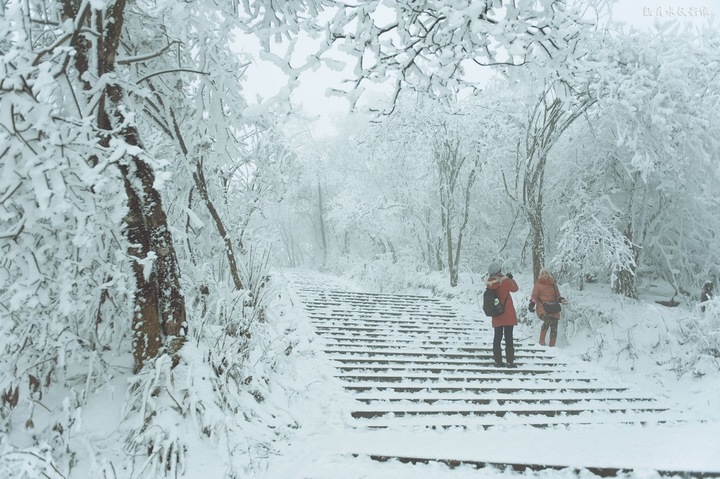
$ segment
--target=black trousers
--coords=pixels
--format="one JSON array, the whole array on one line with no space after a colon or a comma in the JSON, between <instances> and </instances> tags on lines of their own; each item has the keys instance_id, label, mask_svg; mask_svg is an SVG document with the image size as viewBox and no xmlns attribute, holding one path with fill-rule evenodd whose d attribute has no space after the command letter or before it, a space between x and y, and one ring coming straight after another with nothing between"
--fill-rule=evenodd
<instances>
[{"instance_id":1,"label":"black trousers","mask_svg":"<svg viewBox=\"0 0 720 479\"><path fill-rule=\"evenodd\" d=\"M513 326L501 326L494 328L493 353L494 359L496 363L502 362L502 351L501 347L503 336L505 340L505 345L506 359L508 363L513 363L514 361Z\"/></svg>"}]
</instances>

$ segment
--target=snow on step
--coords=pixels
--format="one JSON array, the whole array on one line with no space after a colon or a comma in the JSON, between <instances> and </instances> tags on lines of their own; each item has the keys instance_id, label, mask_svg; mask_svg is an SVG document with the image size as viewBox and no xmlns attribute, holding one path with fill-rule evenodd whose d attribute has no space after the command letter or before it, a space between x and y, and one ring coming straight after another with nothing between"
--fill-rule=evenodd
<instances>
[{"instance_id":1,"label":"snow on step","mask_svg":"<svg viewBox=\"0 0 720 479\"><path fill-rule=\"evenodd\" d=\"M517 368L496 368L493 364L488 321L460 318L449 303L437 298L415 295L397 295L343 290L330 281L321 285L308 282L296 289L314 329L324 344L323 350L336 369L336 376L355 401L350 413L356 427L373 429L416 428L485 428L503 425L527 425L543 427L586 424L657 423L677 421L680 416L654 398L634 392L628 386L608 383L585 371L580 362L569 362L551 350L520 342L516 347Z\"/></svg>"},{"instance_id":2,"label":"snow on step","mask_svg":"<svg viewBox=\"0 0 720 479\"><path fill-rule=\"evenodd\" d=\"M355 400L367 404L378 402L390 402L412 401L428 403L436 402L449 404L455 401L462 401L475 404L486 404L495 403L502 404L507 401L531 403L554 403L571 404L583 401L611 400L656 401L652 398L640 396L623 390L598 392L597 390L590 390L569 395L565 393L558 393L554 390L547 391L539 390L533 391L521 390L504 394L504 399L491 398L479 391L474 392L466 390L450 391L443 393L436 393L432 391L415 391L411 392L377 391L368 392L357 392L354 396Z\"/></svg>"}]
</instances>

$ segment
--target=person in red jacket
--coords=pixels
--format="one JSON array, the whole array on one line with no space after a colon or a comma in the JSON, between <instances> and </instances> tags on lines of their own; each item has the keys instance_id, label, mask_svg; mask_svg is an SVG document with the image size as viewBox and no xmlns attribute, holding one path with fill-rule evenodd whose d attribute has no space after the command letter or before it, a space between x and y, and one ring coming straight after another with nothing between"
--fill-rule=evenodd
<instances>
[{"instance_id":1,"label":"person in red jacket","mask_svg":"<svg viewBox=\"0 0 720 479\"><path fill-rule=\"evenodd\" d=\"M496 367L503 367L501 343L504 335L505 345L506 359L508 367L515 367L514 358L513 327L518 324L517 317L512 298L510 292L517 292L519 288L511 273L501 274L502 265L498 262L494 262L489 265L488 271L489 277L486 282L486 287L494 290L497 296L504 307L503 313L497 316L492 316L492 325L494 329L493 354Z\"/></svg>"},{"instance_id":2,"label":"person in red jacket","mask_svg":"<svg viewBox=\"0 0 720 479\"><path fill-rule=\"evenodd\" d=\"M530 312L535 311L539 319L543 322L540 335L539 344L545 346L546 344L546 332L550 330L549 346L554 347L556 343L558 323L560 318L560 312L551 312L547 311L549 303L564 303L565 299L560 294L555 281L547 268L541 268L538 279L534 286L529 307Z\"/></svg>"}]
</instances>

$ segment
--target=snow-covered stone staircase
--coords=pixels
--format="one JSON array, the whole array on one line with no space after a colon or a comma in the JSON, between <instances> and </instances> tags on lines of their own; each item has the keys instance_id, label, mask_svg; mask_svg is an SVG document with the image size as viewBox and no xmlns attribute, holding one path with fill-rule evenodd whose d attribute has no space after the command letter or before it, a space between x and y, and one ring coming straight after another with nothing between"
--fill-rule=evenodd
<instances>
[{"instance_id":1,"label":"snow-covered stone staircase","mask_svg":"<svg viewBox=\"0 0 720 479\"><path fill-rule=\"evenodd\" d=\"M335 282L306 281L301 274L291 277L294 288L320 340L321 348L333 365L339 382L352 400L349 423L356 431L353 435L339 439L354 456L410 463L443 463L449 466L468 465L480 468L511 469L515 471L570 470L573 477L583 477L583 470L602 476L624 475L629 469L608 465L601 459L592 464L570 465L552 459L512 458L499 459L491 445L513 439L521 450L532 451L534 440L548 440L541 431L564 435L560 440L573 444L595 429L625 434L640 431L647 436L655 433L645 426L664 427L684 423L684 415L658 399L592 371L580 361L556 350L516 340L516 368L494 368L491 350L492 332L487 318L479 310L476 317L463 317L446 301L435 297L361 292ZM443 452L469 441L483 445L470 455ZM663 476L679 473L684 477L719 477L705 472L658 469ZM408 431L412 434L414 444L407 444ZM612 446L606 456L613 457Z\"/></svg>"},{"instance_id":2,"label":"snow-covered stone staircase","mask_svg":"<svg viewBox=\"0 0 720 479\"><path fill-rule=\"evenodd\" d=\"M607 383L558 355L554 350L520 342L516 347L516 368L495 368L493 363L486 317L472 319L460 318L446 302L433 297L301 288L296 289L317 332L324 339L324 351L334 364L345 389L352 393L357 405L351 413L358 427L389 428L416 426L435 428L487 428L495 425L522 424L540 427L561 424L664 422L678 420L678 415L654 398L632 391L629 386Z\"/></svg>"}]
</instances>

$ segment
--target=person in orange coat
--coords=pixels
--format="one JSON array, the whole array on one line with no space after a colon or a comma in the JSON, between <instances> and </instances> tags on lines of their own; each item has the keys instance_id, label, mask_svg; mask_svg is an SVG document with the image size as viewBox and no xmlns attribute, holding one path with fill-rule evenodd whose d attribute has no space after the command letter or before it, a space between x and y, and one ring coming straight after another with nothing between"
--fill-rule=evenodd
<instances>
[{"instance_id":1,"label":"person in orange coat","mask_svg":"<svg viewBox=\"0 0 720 479\"><path fill-rule=\"evenodd\" d=\"M545 346L546 344L546 335L549 328L550 331L549 346L554 347L556 343L558 324L560 317L560 312L551 313L546 311L546 304L551 302L564 303L565 299L560 294L556 283L547 268L541 268L538 279L534 286L529 307L530 312L535 311L539 319L543 322L540 335L539 344Z\"/></svg>"},{"instance_id":2,"label":"person in orange coat","mask_svg":"<svg viewBox=\"0 0 720 479\"><path fill-rule=\"evenodd\" d=\"M486 288L495 290L497 296L504 307L503 313L497 316L492 316L492 325L494 329L493 354L496 367L504 367L502 360L502 351L501 347L503 336L505 340L505 347L507 367L515 367L514 356L513 327L518 324L517 316L512 298L510 292L517 292L519 288L511 273L501 274L502 265L498 262L494 262L489 265L488 271L489 277L486 282Z\"/></svg>"}]
</instances>

